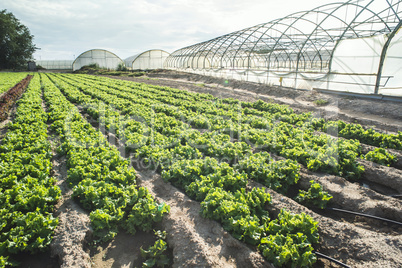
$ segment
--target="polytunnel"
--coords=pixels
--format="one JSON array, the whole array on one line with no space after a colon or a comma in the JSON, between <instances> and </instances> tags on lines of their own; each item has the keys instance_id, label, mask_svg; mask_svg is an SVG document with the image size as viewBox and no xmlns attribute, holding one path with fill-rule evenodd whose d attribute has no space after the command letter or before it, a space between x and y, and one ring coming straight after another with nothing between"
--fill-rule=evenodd
<instances>
[{"instance_id":1,"label":"polytunnel","mask_svg":"<svg viewBox=\"0 0 402 268\"><path fill-rule=\"evenodd\" d=\"M234 32L203 42L179 49L171 54L165 62L165 68L180 70L219 77L306 89L323 89L358 93L402 96L402 62L401 1L387 0L357 0L340 3L326 4L312 10L295 13L282 18Z\"/></svg>"},{"instance_id":2,"label":"polytunnel","mask_svg":"<svg viewBox=\"0 0 402 268\"><path fill-rule=\"evenodd\" d=\"M124 62L115 54L106 50L100 49L93 49L82 53L75 59L72 66L73 66L73 71L77 70L84 66L92 64L96 64L101 68L109 69L111 70L115 70L118 66L120 64L124 64Z\"/></svg>"},{"instance_id":3,"label":"polytunnel","mask_svg":"<svg viewBox=\"0 0 402 268\"><path fill-rule=\"evenodd\" d=\"M152 50L149 50L136 55L130 57L124 60L126 67L132 70L141 70L156 69L163 68L165 60L170 54L167 52L162 50L156 49Z\"/></svg>"},{"instance_id":4,"label":"polytunnel","mask_svg":"<svg viewBox=\"0 0 402 268\"><path fill-rule=\"evenodd\" d=\"M37 66L40 66L44 68L44 69L53 70L71 70L72 68L73 61L71 60L38 60L36 61L35 61Z\"/></svg>"}]
</instances>

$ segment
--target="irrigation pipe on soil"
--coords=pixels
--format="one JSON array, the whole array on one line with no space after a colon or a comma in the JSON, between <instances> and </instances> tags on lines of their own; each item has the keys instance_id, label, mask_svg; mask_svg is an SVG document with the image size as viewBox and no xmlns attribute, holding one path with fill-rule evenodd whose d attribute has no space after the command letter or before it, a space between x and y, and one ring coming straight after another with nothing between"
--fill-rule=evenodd
<instances>
[{"instance_id":1,"label":"irrigation pipe on soil","mask_svg":"<svg viewBox=\"0 0 402 268\"><path fill-rule=\"evenodd\" d=\"M343 267L350 268L351 268L351 267L339 261L328 256L318 252L314 251L312 252L315 254L319 257L324 258L333 262Z\"/></svg>"},{"instance_id":2,"label":"irrigation pipe on soil","mask_svg":"<svg viewBox=\"0 0 402 268\"><path fill-rule=\"evenodd\" d=\"M346 213L355 215L360 216L371 218L395 224L400 225L402 226L402 223L400 222L388 219L375 216L367 214L360 213L346 210L334 208L328 208L326 209L331 210Z\"/></svg>"}]
</instances>

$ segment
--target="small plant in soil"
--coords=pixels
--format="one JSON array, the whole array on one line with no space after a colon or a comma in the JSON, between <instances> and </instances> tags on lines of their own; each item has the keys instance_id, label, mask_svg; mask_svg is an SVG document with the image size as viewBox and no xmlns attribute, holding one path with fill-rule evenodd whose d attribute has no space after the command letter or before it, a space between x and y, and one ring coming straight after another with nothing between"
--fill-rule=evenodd
<instances>
[{"instance_id":1,"label":"small plant in soil","mask_svg":"<svg viewBox=\"0 0 402 268\"><path fill-rule=\"evenodd\" d=\"M333 198L331 195L324 191L322 191L322 186L318 183L314 182L314 179L309 182L311 183L310 187L308 191L300 190L299 189L299 193L295 198L295 200L299 203L304 204L308 206L318 207L322 209L326 208L328 202Z\"/></svg>"},{"instance_id":2,"label":"small plant in soil","mask_svg":"<svg viewBox=\"0 0 402 268\"><path fill-rule=\"evenodd\" d=\"M322 99L318 99L314 101L314 104L317 106L324 106L328 104L330 102L327 100Z\"/></svg>"},{"instance_id":3,"label":"small plant in soil","mask_svg":"<svg viewBox=\"0 0 402 268\"><path fill-rule=\"evenodd\" d=\"M395 155L391 154L388 152L383 148L376 148L376 149L367 153L364 157L364 159L377 163L381 165L389 166L397 162L397 158Z\"/></svg>"},{"instance_id":4,"label":"small plant in soil","mask_svg":"<svg viewBox=\"0 0 402 268\"><path fill-rule=\"evenodd\" d=\"M143 262L142 267L164 267L168 265L169 265L169 260L165 252L167 250L166 235L167 235L166 231L154 230L155 235L159 238L154 244L155 245L151 246L146 250L142 249L142 247L140 248L142 257L147 261Z\"/></svg>"}]
</instances>

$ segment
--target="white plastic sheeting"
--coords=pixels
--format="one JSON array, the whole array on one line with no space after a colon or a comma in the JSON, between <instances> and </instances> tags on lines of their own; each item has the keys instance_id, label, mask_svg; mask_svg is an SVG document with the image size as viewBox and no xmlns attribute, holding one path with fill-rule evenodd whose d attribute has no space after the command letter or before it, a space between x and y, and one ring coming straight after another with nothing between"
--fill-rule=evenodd
<instances>
[{"instance_id":1,"label":"white plastic sheeting","mask_svg":"<svg viewBox=\"0 0 402 268\"><path fill-rule=\"evenodd\" d=\"M383 70L382 75L383 79L389 77L389 80L384 82L380 84L379 94L387 95L402 96L402 32L400 28L399 30L393 39L389 47L385 58Z\"/></svg>"},{"instance_id":2,"label":"white plastic sheeting","mask_svg":"<svg viewBox=\"0 0 402 268\"><path fill-rule=\"evenodd\" d=\"M124 64L124 63L118 56L113 53L106 50L97 49L93 49L85 52L78 56L76 59L73 63L73 71L77 70L84 66L92 64L98 64L100 68L104 68L112 70L115 70L118 66L120 64Z\"/></svg>"},{"instance_id":3,"label":"white plastic sheeting","mask_svg":"<svg viewBox=\"0 0 402 268\"><path fill-rule=\"evenodd\" d=\"M48 70L72 70L72 66L73 62L72 60L38 60L37 59L36 64L38 67L39 65Z\"/></svg>"},{"instance_id":4,"label":"white plastic sheeting","mask_svg":"<svg viewBox=\"0 0 402 268\"><path fill-rule=\"evenodd\" d=\"M137 69L143 70L158 69L163 68L166 58L170 55L168 52L161 50L149 50L144 52L130 57L124 60L126 67L133 70L139 70Z\"/></svg>"},{"instance_id":5,"label":"white plastic sheeting","mask_svg":"<svg viewBox=\"0 0 402 268\"><path fill-rule=\"evenodd\" d=\"M310 90L315 89L320 89L365 94L374 94L381 55L383 49L388 37L387 35L378 35L371 37L341 40L334 52L330 68L330 72L322 72L311 70L294 72L284 69L269 70L250 68L207 68L210 66L200 68L199 64L191 64L183 69L186 71L210 76L269 84ZM386 54L382 71L380 82L379 94L394 96L402 96L402 31L400 30L391 41Z\"/></svg>"},{"instance_id":6,"label":"white plastic sheeting","mask_svg":"<svg viewBox=\"0 0 402 268\"><path fill-rule=\"evenodd\" d=\"M329 76L327 86L325 89L341 91L357 93L370 94L374 93L381 54L383 48L386 41L386 36L382 35L364 38L341 40L334 53L331 68L331 76ZM382 79L382 83L386 82Z\"/></svg>"},{"instance_id":7,"label":"white plastic sheeting","mask_svg":"<svg viewBox=\"0 0 402 268\"><path fill-rule=\"evenodd\" d=\"M402 0L350 0L348 1L325 4L309 11L303 11L227 34L176 50L166 60L164 67L230 79L235 79L303 89L322 89L367 94L378 94L402 96L402 35L400 29L402 25Z\"/></svg>"}]
</instances>

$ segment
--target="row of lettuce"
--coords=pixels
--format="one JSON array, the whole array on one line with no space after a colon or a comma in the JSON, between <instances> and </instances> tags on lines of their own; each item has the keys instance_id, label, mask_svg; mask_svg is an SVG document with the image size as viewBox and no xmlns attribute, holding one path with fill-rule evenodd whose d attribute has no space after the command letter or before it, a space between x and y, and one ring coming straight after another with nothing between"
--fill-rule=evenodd
<instances>
[{"instance_id":1,"label":"row of lettuce","mask_svg":"<svg viewBox=\"0 0 402 268\"><path fill-rule=\"evenodd\" d=\"M57 84L69 100L81 105L86 112L98 121L107 132L112 132L124 142L127 149L135 154L134 162L136 166L160 171L168 169L175 161L189 159L200 159L206 157L214 158L229 166L227 161L237 172L247 174L247 178L257 181L272 189L285 194L289 187L296 184L299 178L300 165L293 160L284 160L274 161L268 152L263 152L254 153L251 146L243 142L230 142L230 135L214 132L206 132L202 134L198 131L187 126L182 122L168 117L162 113L156 113L146 120L152 121L153 125L149 127L138 121L138 116L133 117L114 107L125 100L94 88L85 89L80 85L82 92L76 87L60 79L52 77L53 81ZM323 208L330 198L322 190L312 198L312 192L308 195L302 191L297 199L302 202L312 203ZM136 105L136 114L146 114L149 107L145 105ZM313 184L310 190L317 189L317 185ZM172 126L172 122L177 125Z\"/></svg>"},{"instance_id":2,"label":"row of lettuce","mask_svg":"<svg viewBox=\"0 0 402 268\"><path fill-rule=\"evenodd\" d=\"M0 94L7 91L12 87L15 85L28 75L30 73L24 72L0 72Z\"/></svg>"},{"instance_id":3,"label":"row of lettuce","mask_svg":"<svg viewBox=\"0 0 402 268\"><path fill-rule=\"evenodd\" d=\"M323 119L311 118L311 114L297 114L289 107L259 101L252 103L215 99L208 95L181 92L176 95L177 89L160 88L119 81L114 82L109 80L84 76L75 79L85 93L92 94L91 87L96 84L97 90L113 96L114 100L113 104L125 114L142 121L146 128L157 126L160 122L168 127L163 134L171 135L174 131L177 135L186 138L189 128L206 128L210 131L204 134L207 140L212 136L219 138L217 134L226 134L240 142L230 143L231 139L217 142L232 149L224 156L235 162L236 153L245 148L254 148L271 152L297 161L313 171L320 171L353 179L358 179L364 171L363 167L357 163L358 156L363 157L359 141L355 139L336 139L324 134L320 135L313 135L318 128L317 122L323 122ZM378 148L374 152L370 152L366 159L390 166L397 159L382 148ZM367 132L388 141L389 148L400 148L402 133L394 134L382 134L368 128ZM352 124L347 124L341 121L326 123L325 132L334 133L337 128L335 124L342 126L338 128L345 130L358 125ZM144 141L133 134L131 143L135 147L141 146ZM164 143L168 145L177 141L171 138ZM101 100L108 102L108 96ZM195 146L205 145L201 142ZM323 124L319 124L322 131ZM190 144L194 138L190 137ZM139 133L141 138L143 133Z\"/></svg>"},{"instance_id":4,"label":"row of lettuce","mask_svg":"<svg viewBox=\"0 0 402 268\"><path fill-rule=\"evenodd\" d=\"M41 75L45 101L48 107L50 128L59 134L62 144L59 152L67 156L67 180L72 188L74 197L78 199L85 209L89 210L92 227L96 236L106 240L115 236L120 227L135 235L137 229L147 231L151 229L154 222L161 220L163 215L169 211L169 206L163 203L158 205L147 189L136 185L136 173L127 160L121 157L120 152L114 147L110 145L101 132L95 129L86 121L82 118L77 108L69 102L46 76Z\"/></svg>"},{"instance_id":5,"label":"row of lettuce","mask_svg":"<svg viewBox=\"0 0 402 268\"><path fill-rule=\"evenodd\" d=\"M52 239L53 232L59 221L52 214L54 206L61 194L60 189L54 185L56 180L51 176L52 164L52 152L47 133L47 115L42 108L41 91L39 77L35 75L23 96L18 102L18 107L15 118L9 126L6 134L2 141L0 148L0 226L0 267L12 262L8 259L10 255L26 252L34 253L48 246Z\"/></svg>"},{"instance_id":6,"label":"row of lettuce","mask_svg":"<svg viewBox=\"0 0 402 268\"><path fill-rule=\"evenodd\" d=\"M52 175L52 160L53 154L48 135L48 123L51 131L58 135L62 144L58 149L58 153L67 156L68 173L67 179L73 190L73 195L90 214L91 225L96 240L107 240L115 236L118 230L122 228L133 234L138 230L151 231L154 223L161 220L164 214L169 213L170 207L165 204L158 204L146 188L136 186L136 172L114 147L109 145L103 135L83 119L76 109L45 76L35 75L27 90L19 101L15 119L8 126L8 130L0 145L0 163L2 168L0 175L0 218L0 267L17 264L16 257L20 253L35 253L48 248L59 220L53 216L54 207L61 194L60 188L56 185L56 180ZM42 107L42 92L48 109L47 114Z\"/></svg>"},{"instance_id":7,"label":"row of lettuce","mask_svg":"<svg viewBox=\"0 0 402 268\"><path fill-rule=\"evenodd\" d=\"M24 78L13 87L8 90L3 94L1 95L0 100L0 122L4 121L5 120L9 117L10 113L11 110L15 103L22 95L29 82L32 77L31 75L28 75Z\"/></svg>"},{"instance_id":8,"label":"row of lettuce","mask_svg":"<svg viewBox=\"0 0 402 268\"><path fill-rule=\"evenodd\" d=\"M146 188L136 186L135 172L116 148L110 145L114 134L123 141L128 152L133 153L136 166L154 168L161 173L163 178L182 189L192 198L201 202L202 213L205 217L217 220L238 239L258 246L264 256L276 265L310 266L316 261L312 245L318 242L317 222L305 214L295 215L282 210L278 215L269 215L267 211L271 198L263 189L248 187L248 180L252 179L284 194L298 182L300 165L296 162L306 165L309 169L322 171L352 179L358 178L363 170L356 160L360 152L360 143L354 140L333 139L326 135L316 136L312 134L316 130L332 132L327 126L337 127L334 122L322 122L306 114L296 114L289 107L262 102L248 103L230 99L220 100L208 95L88 76L56 75L41 75L44 97L49 112L44 114L43 123L51 123L51 130L59 134L62 144L58 152L67 156L68 181L73 189L73 196L90 212L91 224L98 238L111 239L121 227L134 234L137 229L151 230L153 222L160 220L170 209L166 204L157 204ZM319 184L313 182L309 190L299 192L295 199L304 204L324 207L331 197L323 191ZM25 237L20 239L34 252L47 246L57 222L51 215L52 207L61 194L51 178L44 188L58 192L58 196L49 201L47 214L54 224L44 224L50 231L40 247L33 246ZM399 145L401 133L394 135L375 133L378 146L400 149ZM12 250L14 243L8 237L4 238L0 260L4 263L8 256L28 249ZM95 129L81 117L79 111L71 102L81 105L86 112L99 123L101 131ZM36 100L41 103L39 79L37 75L29 88L36 86ZM289 159L275 161L268 153L274 153ZM11 230L16 224L11 222L5 230ZM110 140L105 139L104 134L109 134ZM26 175L21 175L22 181L26 180ZM366 139L371 135L361 134ZM19 199L11 204L20 204ZM7 134L13 130L12 124Z\"/></svg>"},{"instance_id":9,"label":"row of lettuce","mask_svg":"<svg viewBox=\"0 0 402 268\"><path fill-rule=\"evenodd\" d=\"M209 94L202 94L189 92L185 92L181 90L163 87L130 83L123 81L106 81L102 78L82 75L82 80L90 83L96 81L113 88L122 89L126 92L133 92L148 99L157 100L175 107L180 107L185 114L186 121L196 121L197 115L203 114L200 122L192 122L193 125L203 126L203 128L211 127L212 122L216 125L206 114L222 115L237 123L240 121L245 122L251 122L255 125L262 125L265 129L268 123L262 118L266 118L270 121L274 120L288 123L299 126L308 123L310 127L316 130L334 134L347 139L355 139L363 143L383 148L395 149L402 150L402 132L400 131L396 134L391 134L381 133L372 128L365 128L359 124L349 123L340 120L336 121L327 120L313 117L311 113L295 113L293 109L285 105L281 105L274 103L268 103L260 100L255 102L245 102L230 98L224 99L215 98ZM249 118L245 115L256 115L262 117L258 119L254 117ZM231 113L224 112L221 110L231 111ZM231 130L236 133L236 128Z\"/></svg>"},{"instance_id":10,"label":"row of lettuce","mask_svg":"<svg viewBox=\"0 0 402 268\"><path fill-rule=\"evenodd\" d=\"M295 161L289 160L274 161L267 152L254 153L247 145L229 142L230 137L226 134L208 133L201 135L199 131L187 126L181 121L169 117L163 113L146 116L150 111L147 102L138 97L138 101L144 101L144 104L127 104L125 99L100 90L99 85L87 87L61 76L52 75L51 79L69 100L81 106L91 117L96 119L100 129L105 128L105 134L116 134L127 146L129 151L136 154L136 159L144 164L161 172L163 178L186 192L189 197L201 202L202 213L205 217L215 219L236 238L257 246L268 260L278 265L311 266L315 261L312 244L318 242L317 222L305 214L296 215L283 211L278 215L271 215L276 219L271 219L267 211L271 196L261 188L247 189L248 179L254 179L279 192L286 192L290 185L294 185L298 180L299 165ZM320 190L321 198L313 197L317 184L308 192L301 192L299 199L318 201L321 205L331 198ZM143 119L154 120L153 127L147 127L139 122L140 117L132 118L133 114L124 114L123 107L135 106L134 111ZM233 155L226 144L233 144L238 161L221 162L221 157ZM197 137L203 141L196 146L191 146L188 141L196 142ZM134 139L142 142L133 144ZM220 139L225 145L220 144Z\"/></svg>"},{"instance_id":11,"label":"row of lettuce","mask_svg":"<svg viewBox=\"0 0 402 268\"><path fill-rule=\"evenodd\" d=\"M134 153L136 165L155 169L162 173L162 177L182 189L192 198L201 202L203 215L221 222L225 229L241 240L257 245L268 259L278 265L313 263L310 247L306 252L297 248L297 243L291 233L278 233L282 238L277 238L266 227L271 220L259 210L267 205L268 198L256 189L244 191L248 179L253 179L281 193L286 193L288 188L297 183L299 174L299 163L304 164L307 168L343 176L353 180L358 179L364 170L356 161L361 151L359 140L334 139L327 135L314 135L315 130L325 130L317 124L323 120L310 118L309 114L296 114L288 107L260 102L252 103L240 103L233 100L218 100L209 95L195 94L168 88L163 88L87 76L60 75L51 77L69 100L78 104L110 134L111 132L121 139L129 152ZM304 204L324 207L331 197L323 191L319 184L313 182L309 190L299 192L295 199ZM399 149L401 132L395 135L377 133L373 136L382 136L382 142L375 145ZM274 161L268 153L273 153L293 160ZM336 122L328 122L326 131L332 134ZM387 152L382 147L372 153ZM351 124L341 129L350 129ZM254 200L248 203L240 200ZM307 243L315 243L310 238ZM288 256L281 259L281 254Z\"/></svg>"}]
</instances>

